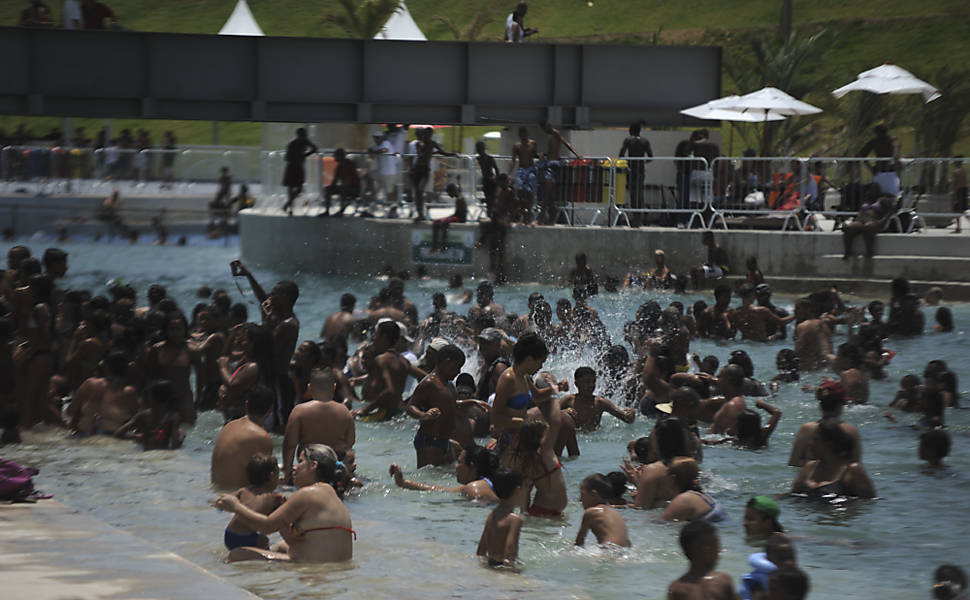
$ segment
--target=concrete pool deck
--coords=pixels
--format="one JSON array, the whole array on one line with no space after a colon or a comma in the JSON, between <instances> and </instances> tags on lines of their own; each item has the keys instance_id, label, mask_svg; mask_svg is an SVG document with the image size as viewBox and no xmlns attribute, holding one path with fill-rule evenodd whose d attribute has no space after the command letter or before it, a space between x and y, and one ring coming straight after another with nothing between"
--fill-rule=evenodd
<instances>
[{"instance_id":1,"label":"concrete pool deck","mask_svg":"<svg viewBox=\"0 0 970 600\"><path fill-rule=\"evenodd\" d=\"M918 233L900 234L882 233L877 238L877 255L872 259L855 257L843 262L842 232L793 232L749 230L714 230L715 240L728 251L733 277L743 277L746 258L755 255L764 274L778 292L797 294L813 291L826 282L836 282L847 294L889 296L889 282L898 275L909 278L918 292L932 286L942 286L947 300L970 300L970 229L956 235L949 229L927 228ZM478 223L452 224L449 228L449 242L455 250L442 258L427 252L432 224L401 219L299 216L287 217L278 211L247 210L239 213L241 258L253 265L288 271L303 270L327 274L368 277L378 274L385 265L414 272L422 264L432 276L446 278L454 273L481 278L488 277L488 251L471 247L478 234ZM510 282L556 283L573 267L575 253L585 252L595 273L624 279L625 273L652 269L654 249L665 249L668 265L676 273L685 273L706 259L706 250L701 243L702 231L662 227L620 228L549 226L510 228L506 240L506 271ZM862 252L862 240L856 240L856 251Z\"/></svg>"},{"instance_id":2,"label":"concrete pool deck","mask_svg":"<svg viewBox=\"0 0 970 600\"><path fill-rule=\"evenodd\" d=\"M53 500L41 500L34 504L0 504L0 597L12 600L111 600L150 599L195 600L199 598L217 598L221 600L258 600L257 596L239 588L172 553L156 547L139 538Z\"/></svg>"}]
</instances>

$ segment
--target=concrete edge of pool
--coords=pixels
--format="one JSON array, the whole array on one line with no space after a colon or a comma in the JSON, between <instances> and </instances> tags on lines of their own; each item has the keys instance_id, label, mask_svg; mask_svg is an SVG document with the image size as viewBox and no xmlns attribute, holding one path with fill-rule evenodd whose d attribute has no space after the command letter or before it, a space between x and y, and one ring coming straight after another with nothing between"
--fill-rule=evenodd
<instances>
[{"instance_id":1,"label":"concrete edge of pool","mask_svg":"<svg viewBox=\"0 0 970 600\"><path fill-rule=\"evenodd\" d=\"M194 600L198 598L218 598L222 600L259 600L256 596L209 572L173 553L157 547L138 537L53 500L42 500L35 504L0 504L0 586L6 598L31 598L35 600L74 599L99 600L106 599L157 598Z\"/></svg>"},{"instance_id":2,"label":"concrete edge of pool","mask_svg":"<svg viewBox=\"0 0 970 600\"><path fill-rule=\"evenodd\" d=\"M733 270L731 278L744 277L746 258L757 256L760 268L777 292L799 294L812 291L826 282L837 282L844 291L861 295L889 296L889 282L898 275L909 278L918 292L935 285L942 287L948 300L970 300L970 235L952 235L944 229L911 234L880 234L875 258L842 260L842 234L838 232L798 232L733 230L713 232L728 253ZM289 272L300 270L324 274L363 277L377 275L384 265L413 272L422 264L432 276L446 278L454 273L481 278L488 276L488 251L471 247L478 234L478 224L452 224L449 229L450 251L441 256L429 252L430 223L417 224L401 219L287 217L281 214L245 210L240 213L240 256L250 264ZM706 249L701 243L702 231L655 227L623 228L540 226L511 228L507 234L505 260L507 277L512 283L557 282L572 268L575 253L586 252L594 272L622 278L628 271L651 269L654 249L665 249L668 265L679 274L706 259ZM862 251L860 239L855 250Z\"/></svg>"}]
</instances>

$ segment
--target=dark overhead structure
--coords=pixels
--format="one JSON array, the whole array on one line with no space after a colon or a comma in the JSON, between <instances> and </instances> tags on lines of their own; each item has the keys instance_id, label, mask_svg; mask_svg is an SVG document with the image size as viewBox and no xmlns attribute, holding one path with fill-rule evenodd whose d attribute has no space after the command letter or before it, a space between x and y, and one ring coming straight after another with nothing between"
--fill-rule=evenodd
<instances>
[{"instance_id":1,"label":"dark overhead structure","mask_svg":"<svg viewBox=\"0 0 970 600\"><path fill-rule=\"evenodd\" d=\"M300 122L417 122L437 124L477 124L549 121L567 126L624 125L641 118L653 125L675 125L691 122L677 111L721 96L721 51L720 47L422 42L308 38L285 38L0 28L0 109L0 114L81 117Z\"/></svg>"}]
</instances>

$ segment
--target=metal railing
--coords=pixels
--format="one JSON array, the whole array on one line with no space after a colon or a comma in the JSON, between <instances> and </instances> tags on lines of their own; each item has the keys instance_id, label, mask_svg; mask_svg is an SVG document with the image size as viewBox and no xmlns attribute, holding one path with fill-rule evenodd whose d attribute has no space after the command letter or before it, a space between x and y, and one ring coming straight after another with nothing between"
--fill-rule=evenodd
<instances>
[{"instance_id":1,"label":"metal railing","mask_svg":"<svg viewBox=\"0 0 970 600\"><path fill-rule=\"evenodd\" d=\"M551 164L539 161L529 170L510 172L511 157L495 156L499 171L508 173L517 196L516 219L579 226L661 225L712 228L763 227L800 230L834 228L857 215L867 189L871 195L874 185L895 200L885 226L891 231L908 232L970 220L956 195L959 181L966 180L962 158L754 157L718 157L709 163L702 157L664 157L640 158L584 157ZM119 189L128 197L143 194L203 196L219 194L218 178L223 167L229 168L234 188L247 183L259 206L275 211L286 203L284 151L262 151L247 147L184 147L176 150L21 146L0 147L0 193L104 195ZM347 153L356 164L359 187L348 198L356 214L413 215L414 183L410 173L415 155L381 155L365 151ZM481 219L486 213L480 172L474 154L454 157L435 156L423 191L426 208L443 209L454 205L445 192L448 183L458 184L469 206L469 219ZM331 149L309 156L304 164L305 182L295 209L308 214L323 205L336 166ZM329 188L331 196L340 190Z\"/></svg>"}]
</instances>

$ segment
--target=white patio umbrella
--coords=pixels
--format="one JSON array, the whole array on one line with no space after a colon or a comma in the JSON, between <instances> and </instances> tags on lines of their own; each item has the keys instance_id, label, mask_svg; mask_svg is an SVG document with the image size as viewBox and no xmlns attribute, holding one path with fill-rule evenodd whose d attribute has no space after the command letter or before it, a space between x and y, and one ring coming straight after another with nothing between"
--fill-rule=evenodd
<instances>
[{"instance_id":1,"label":"white patio umbrella","mask_svg":"<svg viewBox=\"0 0 970 600\"><path fill-rule=\"evenodd\" d=\"M759 120L767 122L771 114L790 116L816 114L822 112L822 109L801 101L783 91L771 86L768 86L760 90L743 95L729 108L743 113L752 113L761 117ZM763 134L762 147L762 155L764 155L766 140Z\"/></svg>"},{"instance_id":2,"label":"white patio umbrella","mask_svg":"<svg viewBox=\"0 0 970 600\"><path fill-rule=\"evenodd\" d=\"M733 154L733 135L734 129L733 122L755 122L784 120L786 116L772 112L767 115L759 115L752 112L742 112L731 109L741 97L737 95L731 95L679 111L682 114L704 120L716 120L732 122L732 126L730 130L728 155Z\"/></svg>"},{"instance_id":3,"label":"white patio umbrella","mask_svg":"<svg viewBox=\"0 0 970 600\"><path fill-rule=\"evenodd\" d=\"M856 80L831 92L836 98L840 98L852 91L865 91L880 94L922 94L926 103L933 101L941 96L937 89L928 83L919 79L906 70L891 64L883 64L883 65L863 72L858 75Z\"/></svg>"}]
</instances>

